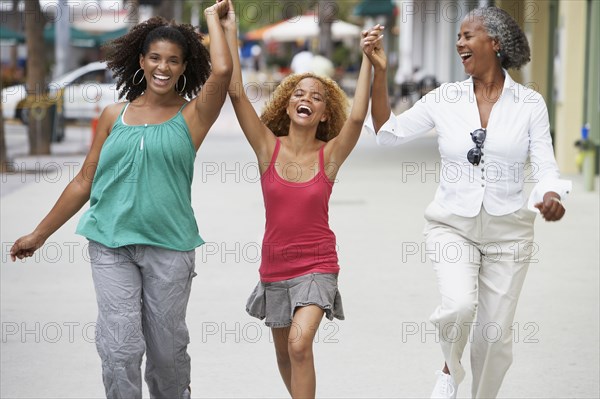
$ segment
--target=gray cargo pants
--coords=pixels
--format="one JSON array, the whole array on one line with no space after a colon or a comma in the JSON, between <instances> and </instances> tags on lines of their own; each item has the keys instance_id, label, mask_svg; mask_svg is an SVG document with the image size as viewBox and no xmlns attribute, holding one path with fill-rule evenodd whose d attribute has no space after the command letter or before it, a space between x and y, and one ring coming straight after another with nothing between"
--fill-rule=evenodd
<instances>
[{"instance_id":1,"label":"gray cargo pants","mask_svg":"<svg viewBox=\"0 0 600 399\"><path fill-rule=\"evenodd\" d=\"M145 378L152 398L181 398L190 383L190 358L186 351L189 337L185 319L192 279L195 275L195 250L184 252L144 245L133 245L111 248L90 240L89 252L99 311L96 328L96 346L102 361L103 380L107 398L137 399L142 397L141 368L142 357L146 351L146 363Z\"/></svg>"}]
</instances>

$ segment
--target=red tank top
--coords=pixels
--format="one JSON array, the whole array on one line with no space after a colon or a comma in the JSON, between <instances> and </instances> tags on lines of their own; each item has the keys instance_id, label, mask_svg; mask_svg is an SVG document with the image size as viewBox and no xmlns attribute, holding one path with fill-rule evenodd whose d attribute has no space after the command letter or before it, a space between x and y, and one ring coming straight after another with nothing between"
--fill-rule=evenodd
<instances>
[{"instance_id":1,"label":"red tank top","mask_svg":"<svg viewBox=\"0 0 600 399\"><path fill-rule=\"evenodd\" d=\"M286 180L279 176L275 166L281 143L277 140L271 163L261 178L266 214L265 234L263 240L261 265L259 270L261 281L266 282L282 281L310 273L339 273L339 268L336 247L336 239L328 223L328 204L333 185L325 173L324 166L323 146L319 151L319 170L313 179L306 182L295 182ZM291 164L283 170L290 170L298 165Z\"/></svg>"}]
</instances>

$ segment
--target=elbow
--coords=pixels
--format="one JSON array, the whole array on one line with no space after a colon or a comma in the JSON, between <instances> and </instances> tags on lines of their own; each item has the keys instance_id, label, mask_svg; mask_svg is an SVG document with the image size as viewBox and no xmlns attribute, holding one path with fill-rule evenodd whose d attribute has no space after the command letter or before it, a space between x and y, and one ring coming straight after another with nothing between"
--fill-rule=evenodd
<instances>
[{"instance_id":1,"label":"elbow","mask_svg":"<svg viewBox=\"0 0 600 399\"><path fill-rule=\"evenodd\" d=\"M223 63L219 65L215 65L213 64L211 73L216 77L220 79L229 81L231 78L233 70L233 66L231 62L227 63Z\"/></svg>"}]
</instances>

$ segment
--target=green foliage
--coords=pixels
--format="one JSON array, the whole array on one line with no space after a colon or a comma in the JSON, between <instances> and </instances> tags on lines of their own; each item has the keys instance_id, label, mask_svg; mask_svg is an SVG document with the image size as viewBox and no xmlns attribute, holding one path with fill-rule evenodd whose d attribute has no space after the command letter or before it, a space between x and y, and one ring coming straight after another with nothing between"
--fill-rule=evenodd
<instances>
[{"instance_id":1,"label":"green foliage","mask_svg":"<svg viewBox=\"0 0 600 399\"><path fill-rule=\"evenodd\" d=\"M234 4L239 21L239 31L243 33L296 16L317 8L318 0L235 0ZM326 0L324 6L328 13L333 13L335 19L346 20L351 19L353 10L359 0L352 0L336 1ZM186 0L183 13L183 20L189 22L191 18L191 11L193 3L199 3L201 12L200 21L202 32L207 32L207 27L203 17L204 10L214 4L214 0L205 1Z\"/></svg>"}]
</instances>

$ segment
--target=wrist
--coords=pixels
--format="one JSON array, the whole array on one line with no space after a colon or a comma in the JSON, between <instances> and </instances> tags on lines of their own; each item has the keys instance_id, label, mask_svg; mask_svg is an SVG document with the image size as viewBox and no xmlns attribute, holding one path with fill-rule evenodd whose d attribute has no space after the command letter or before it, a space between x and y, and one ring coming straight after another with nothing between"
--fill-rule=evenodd
<instances>
[{"instance_id":1,"label":"wrist","mask_svg":"<svg viewBox=\"0 0 600 399\"><path fill-rule=\"evenodd\" d=\"M45 231L44 229L39 226L31 233L31 234L37 243L38 242L42 243L46 241L50 235L50 233Z\"/></svg>"},{"instance_id":2,"label":"wrist","mask_svg":"<svg viewBox=\"0 0 600 399\"><path fill-rule=\"evenodd\" d=\"M387 73L387 67L385 66L375 65L374 63L374 74L377 75L386 75Z\"/></svg>"}]
</instances>

